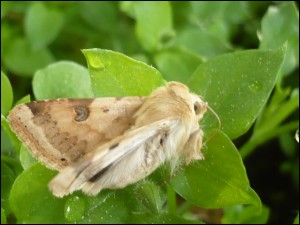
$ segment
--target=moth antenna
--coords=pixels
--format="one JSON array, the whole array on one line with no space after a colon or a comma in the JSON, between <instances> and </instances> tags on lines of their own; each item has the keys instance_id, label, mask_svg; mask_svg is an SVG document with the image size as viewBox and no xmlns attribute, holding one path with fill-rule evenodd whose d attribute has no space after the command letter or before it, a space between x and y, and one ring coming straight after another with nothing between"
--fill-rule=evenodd
<instances>
[{"instance_id":1,"label":"moth antenna","mask_svg":"<svg viewBox=\"0 0 300 225\"><path fill-rule=\"evenodd\" d=\"M221 128L221 121L219 117L215 111L207 104L208 105L206 105L209 110L211 111L218 121L218 130L215 131L204 143L204 145L208 142L220 132Z\"/></svg>"}]
</instances>

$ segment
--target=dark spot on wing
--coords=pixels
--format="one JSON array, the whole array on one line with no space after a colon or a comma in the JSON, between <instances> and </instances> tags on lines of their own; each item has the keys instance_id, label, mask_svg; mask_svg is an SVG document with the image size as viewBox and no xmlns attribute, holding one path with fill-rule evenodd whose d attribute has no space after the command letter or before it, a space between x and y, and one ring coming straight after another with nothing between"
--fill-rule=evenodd
<instances>
[{"instance_id":1,"label":"dark spot on wing","mask_svg":"<svg viewBox=\"0 0 300 225\"><path fill-rule=\"evenodd\" d=\"M118 147L119 143L115 143L117 144L113 144L113 145L109 147L109 150L111 150L117 147Z\"/></svg>"},{"instance_id":2,"label":"dark spot on wing","mask_svg":"<svg viewBox=\"0 0 300 225\"><path fill-rule=\"evenodd\" d=\"M88 118L89 114L89 110L87 106L83 105L78 105L80 106L75 106L74 109L76 113L75 120L75 121L80 122L84 121Z\"/></svg>"},{"instance_id":3,"label":"dark spot on wing","mask_svg":"<svg viewBox=\"0 0 300 225\"><path fill-rule=\"evenodd\" d=\"M94 182L98 180L98 178L99 180L101 176L105 174L104 173L113 165L111 164L107 166L101 170L93 176L87 181L92 182Z\"/></svg>"}]
</instances>

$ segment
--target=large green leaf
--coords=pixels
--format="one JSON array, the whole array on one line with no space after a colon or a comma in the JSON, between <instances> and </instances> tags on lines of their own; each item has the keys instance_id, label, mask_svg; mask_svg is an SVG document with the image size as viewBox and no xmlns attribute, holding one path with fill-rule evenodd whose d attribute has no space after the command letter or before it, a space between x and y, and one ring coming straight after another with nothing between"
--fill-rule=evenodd
<instances>
[{"instance_id":1,"label":"large green leaf","mask_svg":"<svg viewBox=\"0 0 300 225\"><path fill-rule=\"evenodd\" d=\"M164 83L159 71L152 67L142 62L136 61L122 54L108 50L96 49L85 49L83 52L87 60L89 71L90 72L93 89L95 96L99 97L110 96L138 96L147 95L154 89Z\"/></svg>"},{"instance_id":2,"label":"large green leaf","mask_svg":"<svg viewBox=\"0 0 300 225\"><path fill-rule=\"evenodd\" d=\"M91 84L89 75L88 70L84 67L78 64L72 62L62 61L50 65L44 69L37 71L34 76L33 81L33 88L34 94L37 100L56 98L82 98L93 97L93 93L91 88Z\"/></svg>"},{"instance_id":3,"label":"large green leaf","mask_svg":"<svg viewBox=\"0 0 300 225\"><path fill-rule=\"evenodd\" d=\"M194 73L189 83L189 87L198 94L200 94L209 105L218 115L221 120L222 126L222 130L232 139L241 135L248 130L255 120L268 99L273 88L277 77L278 72L283 61L284 52L284 48L276 50L250 50L221 55L201 64ZM202 124L205 130L215 127L217 122L215 117L210 113L206 113L207 116L203 120Z\"/></svg>"},{"instance_id":4,"label":"large green leaf","mask_svg":"<svg viewBox=\"0 0 300 225\"><path fill-rule=\"evenodd\" d=\"M227 136L220 132L209 142L207 143L207 147L203 147L203 153L206 160L193 162L191 165L185 168L176 176L170 181L177 193L189 201L199 206L207 208L221 208L232 205L241 204L252 204L260 207L261 203L259 198L253 189L251 189L247 176L246 171L241 158L237 150L234 145Z\"/></svg>"}]
</instances>

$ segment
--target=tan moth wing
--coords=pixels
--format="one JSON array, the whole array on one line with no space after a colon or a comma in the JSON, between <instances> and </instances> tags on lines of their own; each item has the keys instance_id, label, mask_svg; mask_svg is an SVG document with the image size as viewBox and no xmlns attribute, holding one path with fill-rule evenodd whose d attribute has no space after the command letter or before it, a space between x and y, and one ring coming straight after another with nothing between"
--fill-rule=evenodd
<instances>
[{"instance_id":1,"label":"tan moth wing","mask_svg":"<svg viewBox=\"0 0 300 225\"><path fill-rule=\"evenodd\" d=\"M135 113L140 107L144 100L144 97L125 97L121 98L107 97L108 98L74 99L61 99L33 102L16 106L10 113L8 117L11 127L32 154L46 166L53 169L60 170L80 160L83 160L86 154L98 148L102 145L110 141L123 133L131 126L133 117Z\"/></svg>"}]
</instances>

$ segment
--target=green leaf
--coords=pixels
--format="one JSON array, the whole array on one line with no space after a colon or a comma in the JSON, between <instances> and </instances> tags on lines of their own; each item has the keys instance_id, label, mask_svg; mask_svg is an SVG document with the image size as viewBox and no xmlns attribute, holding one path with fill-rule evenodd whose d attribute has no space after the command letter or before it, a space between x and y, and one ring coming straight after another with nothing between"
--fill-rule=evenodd
<instances>
[{"instance_id":1,"label":"green leaf","mask_svg":"<svg viewBox=\"0 0 300 225\"><path fill-rule=\"evenodd\" d=\"M178 44L182 46L199 55L204 58L210 58L212 57L232 50L230 46L223 41L221 40L219 35L216 35L206 30L197 28L191 28L189 27L182 30L178 33Z\"/></svg>"},{"instance_id":2,"label":"green leaf","mask_svg":"<svg viewBox=\"0 0 300 225\"><path fill-rule=\"evenodd\" d=\"M163 202L160 195L158 187L155 184L148 180L141 180L143 181L137 183L135 186L135 195L138 200L152 213L155 214L157 214L162 210Z\"/></svg>"},{"instance_id":3,"label":"green leaf","mask_svg":"<svg viewBox=\"0 0 300 225\"><path fill-rule=\"evenodd\" d=\"M287 2L281 4L277 6L270 6L266 14L262 20L261 40L260 45L260 49L276 49L281 46L282 46L286 41L288 45L282 69L283 74L289 74L299 66L299 12L294 2Z\"/></svg>"},{"instance_id":4,"label":"green leaf","mask_svg":"<svg viewBox=\"0 0 300 225\"><path fill-rule=\"evenodd\" d=\"M60 61L60 62L52 64L45 68L36 72L33 79L33 91L35 96L37 100L47 99L62 98L82 98L93 97L93 93L91 89L91 85L88 70L84 67L78 64L72 62L64 61Z\"/></svg>"},{"instance_id":5,"label":"green leaf","mask_svg":"<svg viewBox=\"0 0 300 225\"><path fill-rule=\"evenodd\" d=\"M60 11L48 9L46 5L41 2L36 2L31 5L27 12L25 19L25 32L29 40L31 45L34 50L41 50L47 46L56 38L60 31L63 25L63 15Z\"/></svg>"},{"instance_id":6,"label":"green leaf","mask_svg":"<svg viewBox=\"0 0 300 225\"><path fill-rule=\"evenodd\" d=\"M295 219L294 220L293 224L299 224L299 211Z\"/></svg>"},{"instance_id":7,"label":"green leaf","mask_svg":"<svg viewBox=\"0 0 300 225\"><path fill-rule=\"evenodd\" d=\"M108 50L96 49L87 49L83 51L87 61L94 92L96 97L115 96L138 96L147 95L155 88L163 84L163 80L160 73L154 68L145 64L145 63L136 61L120 53Z\"/></svg>"},{"instance_id":8,"label":"green leaf","mask_svg":"<svg viewBox=\"0 0 300 225\"><path fill-rule=\"evenodd\" d=\"M49 192L48 187L48 183L55 173L55 172L48 169L39 164L35 164L27 170L26 170L18 176L13 185L9 199L11 208L19 223L61 223L65 222L64 217L64 200L53 197L52 193Z\"/></svg>"},{"instance_id":9,"label":"green leaf","mask_svg":"<svg viewBox=\"0 0 300 225\"><path fill-rule=\"evenodd\" d=\"M19 223L109 223L131 223L135 221L135 215L147 215L154 213L153 209L160 209L162 203L157 194L158 187L153 184L149 186L150 182L143 182L139 185L132 185L122 189L113 191L109 190L105 190L96 196L88 196L79 191L60 199L53 196L48 189L48 184L56 172L50 170L39 164L35 164L20 174L13 185L9 199L12 210L16 217ZM147 191L142 190L146 187Z\"/></svg>"},{"instance_id":10,"label":"green leaf","mask_svg":"<svg viewBox=\"0 0 300 225\"><path fill-rule=\"evenodd\" d=\"M13 101L13 91L9 80L5 74L1 71L1 114L6 115L7 115L9 111L11 108Z\"/></svg>"},{"instance_id":11,"label":"green leaf","mask_svg":"<svg viewBox=\"0 0 300 225\"><path fill-rule=\"evenodd\" d=\"M1 208L1 224L6 224L7 222L5 213L4 209Z\"/></svg>"},{"instance_id":12,"label":"green leaf","mask_svg":"<svg viewBox=\"0 0 300 225\"><path fill-rule=\"evenodd\" d=\"M177 81L185 83L187 82L196 68L201 64L203 60L197 55L190 52L191 51L180 49L169 49L167 50L161 51L157 54L155 56L155 62L158 68L162 73L165 79L169 81Z\"/></svg>"},{"instance_id":13,"label":"green leaf","mask_svg":"<svg viewBox=\"0 0 300 225\"><path fill-rule=\"evenodd\" d=\"M31 95L27 95L17 101L15 105L15 106L18 105L25 103L27 103L31 101L30 96Z\"/></svg>"},{"instance_id":14,"label":"green leaf","mask_svg":"<svg viewBox=\"0 0 300 225\"><path fill-rule=\"evenodd\" d=\"M9 201L8 200L11 188L16 177L16 176L13 170L8 166L6 162L1 159L1 207L7 212L5 213L9 213L10 211Z\"/></svg>"},{"instance_id":15,"label":"green leaf","mask_svg":"<svg viewBox=\"0 0 300 225\"><path fill-rule=\"evenodd\" d=\"M23 38L17 38L12 40L11 39L10 48L6 51L4 51L3 56L3 60L5 65L9 70L13 72L17 75L23 76L27 76L31 77L35 71L46 66L55 60L54 59L50 51L46 49L42 49L34 52L29 43Z\"/></svg>"},{"instance_id":16,"label":"green leaf","mask_svg":"<svg viewBox=\"0 0 300 225\"><path fill-rule=\"evenodd\" d=\"M237 150L234 145L227 136L220 132L211 141L207 143L207 148L202 150L205 160L201 161L196 161L184 169L176 176L171 181L171 183L177 193L189 201L199 206L207 208L221 208L228 206L239 204L252 204L259 208L261 207L260 199L250 186L247 176L246 171L241 158Z\"/></svg>"},{"instance_id":17,"label":"green leaf","mask_svg":"<svg viewBox=\"0 0 300 225\"><path fill-rule=\"evenodd\" d=\"M92 27L96 29L101 32L105 32L116 33L117 25L117 19L116 3L114 2L93 2L89 1L87 2L80 2L76 3L79 7L80 11L79 12L83 19Z\"/></svg>"},{"instance_id":18,"label":"green leaf","mask_svg":"<svg viewBox=\"0 0 300 225\"><path fill-rule=\"evenodd\" d=\"M168 45L174 36L172 21L172 14L171 7L169 2L160 2L142 1L134 2L134 9L136 21L136 33L139 40L144 49L150 52L153 52L160 49L165 46Z\"/></svg>"},{"instance_id":19,"label":"green leaf","mask_svg":"<svg viewBox=\"0 0 300 225\"><path fill-rule=\"evenodd\" d=\"M237 2L225 1L215 1L210 2L206 1L191 1L192 12L190 16L190 20L196 24L201 26L204 30L218 37L223 41L229 41L233 33L236 29L236 27L241 25L249 16L249 11L248 2L241 1ZM199 42L206 44L205 42Z\"/></svg>"},{"instance_id":20,"label":"green leaf","mask_svg":"<svg viewBox=\"0 0 300 225\"><path fill-rule=\"evenodd\" d=\"M21 164L24 169L25 170L32 166L33 165L37 163L37 160L31 156L31 155L23 144L21 145L20 154L20 160Z\"/></svg>"},{"instance_id":21,"label":"green leaf","mask_svg":"<svg viewBox=\"0 0 300 225\"><path fill-rule=\"evenodd\" d=\"M276 50L250 50L227 54L216 57L200 65L193 75L188 84L191 89L202 96L209 105L218 115L222 124L222 130L232 139L236 138L244 133L248 130L255 120L268 99L276 81L277 75L283 60L284 49ZM217 122L215 116L208 112L203 120L202 125L205 130L209 130L213 127L217 127Z\"/></svg>"},{"instance_id":22,"label":"green leaf","mask_svg":"<svg viewBox=\"0 0 300 225\"><path fill-rule=\"evenodd\" d=\"M222 224L266 224L268 220L270 212L269 208L263 205L262 210L257 210L257 208L251 205L235 205L237 206L228 207L224 209L224 215L222 218Z\"/></svg>"},{"instance_id":23,"label":"green leaf","mask_svg":"<svg viewBox=\"0 0 300 225\"><path fill-rule=\"evenodd\" d=\"M161 213L157 215L155 214L143 214L134 216L134 220L133 221L134 223L143 224L204 224L203 222L195 220L192 220L186 219L177 215L175 215L168 213Z\"/></svg>"},{"instance_id":24,"label":"green leaf","mask_svg":"<svg viewBox=\"0 0 300 225\"><path fill-rule=\"evenodd\" d=\"M16 151L18 152L20 148L20 142L14 132L13 133L10 127L9 123L5 116L1 114L1 126L6 133L13 144Z\"/></svg>"}]
</instances>

